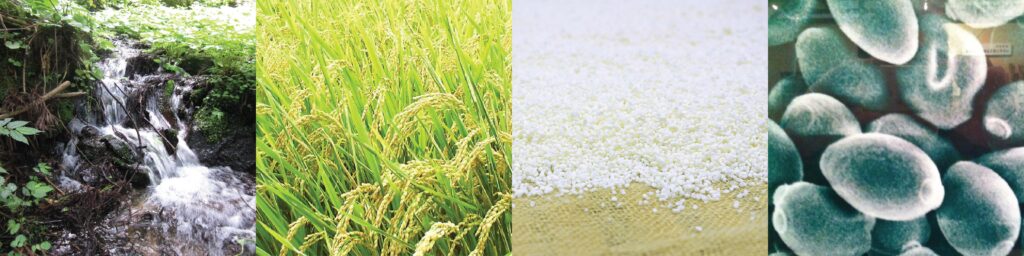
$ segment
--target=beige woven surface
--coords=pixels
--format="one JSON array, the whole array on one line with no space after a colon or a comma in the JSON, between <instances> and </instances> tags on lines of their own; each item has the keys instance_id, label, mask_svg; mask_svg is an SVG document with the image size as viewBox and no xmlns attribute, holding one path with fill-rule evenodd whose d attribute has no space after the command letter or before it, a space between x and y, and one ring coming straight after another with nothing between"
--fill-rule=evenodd
<instances>
[{"instance_id":1,"label":"beige woven surface","mask_svg":"<svg viewBox=\"0 0 1024 256\"><path fill-rule=\"evenodd\" d=\"M765 195L766 185L747 188L751 193L745 198L740 200L740 208L733 208L733 199L738 192L722 195L722 200L705 203L694 200L687 200L686 209L676 214L666 207L659 207L656 213L651 210L656 206L666 206L656 201L646 205L638 205L646 192L652 191L651 187L641 184L633 184L626 189L626 195L614 194L623 207L615 207L611 200L611 191L606 189L579 195L549 195L514 198L513 221L513 250L516 255L764 255L767 251L767 199ZM699 205L698 210L691 207L695 204ZM695 230L699 226L703 231Z\"/></svg>"}]
</instances>

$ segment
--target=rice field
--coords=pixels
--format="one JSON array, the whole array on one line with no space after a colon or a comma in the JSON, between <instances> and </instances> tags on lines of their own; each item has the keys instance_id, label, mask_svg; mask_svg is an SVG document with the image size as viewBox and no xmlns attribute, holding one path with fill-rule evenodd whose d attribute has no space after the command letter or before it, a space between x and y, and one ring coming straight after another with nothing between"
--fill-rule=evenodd
<instances>
[{"instance_id":1,"label":"rice field","mask_svg":"<svg viewBox=\"0 0 1024 256\"><path fill-rule=\"evenodd\" d=\"M511 255L511 98L511 1L366 1L340 0L286 1L258 1L257 120L257 255Z\"/></svg>"}]
</instances>

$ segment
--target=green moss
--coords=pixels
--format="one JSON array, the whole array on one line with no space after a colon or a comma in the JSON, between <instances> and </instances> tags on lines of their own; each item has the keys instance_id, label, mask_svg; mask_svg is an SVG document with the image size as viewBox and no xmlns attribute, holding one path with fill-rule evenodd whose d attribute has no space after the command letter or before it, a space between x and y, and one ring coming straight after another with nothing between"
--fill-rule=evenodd
<instances>
[{"instance_id":1,"label":"green moss","mask_svg":"<svg viewBox=\"0 0 1024 256\"><path fill-rule=\"evenodd\" d=\"M197 128L205 134L208 142L215 142L219 141L227 136L229 131L229 123L224 112L219 109L214 107L204 106L198 112L195 117Z\"/></svg>"},{"instance_id":2,"label":"green moss","mask_svg":"<svg viewBox=\"0 0 1024 256\"><path fill-rule=\"evenodd\" d=\"M192 97L193 102L201 102L199 110L196 114L195 119L198 126L207 136L207 141L216 142L226 137L234 129L229 128L244 125L251 125L255 120L255 74L251 65L242 65L244 66L210 68L211 74L207 81L207 86L193 92Z\"/></svg>"},{"instance_id":3,"label":"green moss","mask_svg":"<svg viewBox=\"0 0 1024 256\"><path fill-rule=\"evenodd\" d=\"M63 101L55 101L57 102L53 108L55 109L57 114L61 121L65 124L69 123L74 116L74 105L73 101L69 100L65 100Z\"/></svg>"},{"instance_id":4,"label":"green moss","mask_svg":"<svg viewBox=\"0 0 1024 256\"><path fill-rule=\"evenodd\" d=\"M169 80L165 83L164 90L164 99L170 99L173 95L175 87L175 83L174 80Z\"/></svg>"}]
</instances>

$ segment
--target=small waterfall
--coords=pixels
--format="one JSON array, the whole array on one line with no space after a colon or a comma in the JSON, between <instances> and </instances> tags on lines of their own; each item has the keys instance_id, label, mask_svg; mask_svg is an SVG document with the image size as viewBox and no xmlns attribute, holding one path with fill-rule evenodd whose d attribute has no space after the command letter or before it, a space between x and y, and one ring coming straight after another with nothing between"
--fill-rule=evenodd
<instances>
[{"instance_id":1,"label":"small waterfall","mask_svg":"<svg viewBox=\"0 0 1024 256\"><path fill-rule=\"evenodd\" d=\"M234 171L227 167L210 167L202 165L196 155L186 142L191 129L189 125L191 110L182 108L183 98L190 92L192 83L177 83L172 96L164 102L162 88L146 88L140 85L146 76L133 75L126 77L130 59L141 55L141 50L133 48L128 41L116 40L116 51L99 64L104 76L94 90L96 102L94 109L80 106L69 126L75 135L65 144L62 161L66 173L74 173L82 163L76 145L87 139L85 130L91 130L87 136L107 138L123 141L135 151L139 161L134 164L140 172L148 173L150 185L139 192L140 201L126 207L132 208L113 213L111 219L128 222L132 228L139 226L135 214L148 214L144 235L132 239L143 240L142 246L159 246L152 254L172 253L182 255L196 254L223 255L225 246L236 245L239 240L255 240L255 199L253 193L254 181L252 176ZM111 221L110 233L120 233L134 236L129 227L119 226ZM66 177L61 178L62 187L73 189L82 185ZM169 75L159 71L154 76ZM170 106L161 111L162 104ZM245 252L252 252L252 248L246 248Z\"/></svg>"}]
</instances>

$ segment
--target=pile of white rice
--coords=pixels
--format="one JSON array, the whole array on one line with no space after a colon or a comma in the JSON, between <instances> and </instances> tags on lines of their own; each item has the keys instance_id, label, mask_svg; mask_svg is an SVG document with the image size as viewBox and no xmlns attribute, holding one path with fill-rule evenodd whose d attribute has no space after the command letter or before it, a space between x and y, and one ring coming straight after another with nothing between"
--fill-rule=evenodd
<instances>
[{"instance_id":1,"label":"pile of white rice","mask_svg":"<svg viewBox=\"0 0 1024 256\"><path fill-rule=\"evenodd\" d=\"M602 189L621 190L632 183L642 183L655 188L656 199L677 205L673 210L680 211L686 198L708 201L719 200L723 194L767 182L766 118L767 50L765 46L767 12L765 4L746 1L617 1L515 1L513 11L513 175L514 193L517 197L550 194L575 194Z\"/></svg>"}]
</instances>

